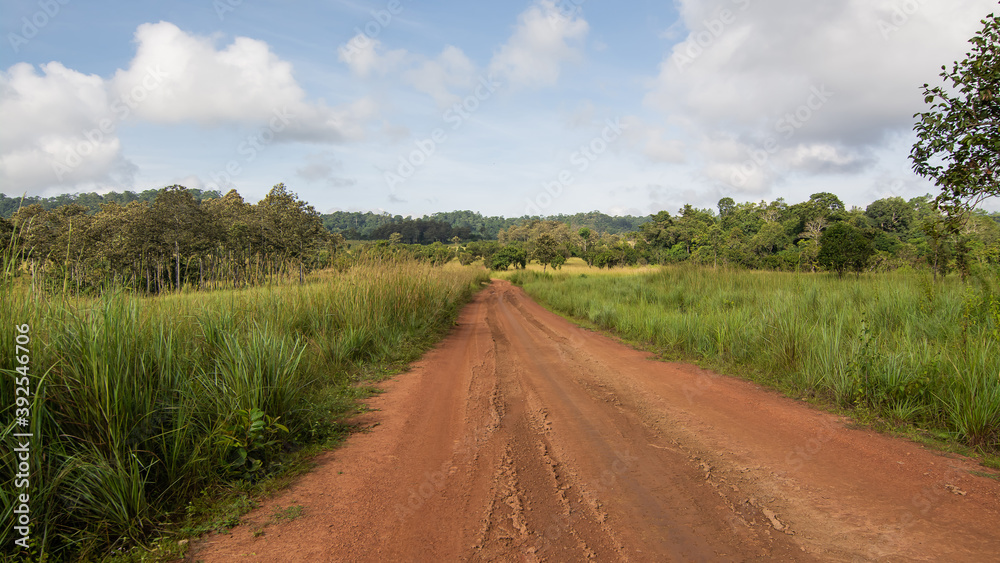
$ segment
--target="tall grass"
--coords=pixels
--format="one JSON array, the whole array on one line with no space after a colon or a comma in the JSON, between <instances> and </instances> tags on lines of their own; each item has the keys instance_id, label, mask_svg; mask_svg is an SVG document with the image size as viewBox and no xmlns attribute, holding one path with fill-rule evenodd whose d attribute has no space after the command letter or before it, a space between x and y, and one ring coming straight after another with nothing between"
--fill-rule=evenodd
<instances>
[{"instance_id":1,"label":"tall grass","mask_svg":"<svg viewBox=\"0 0 1000 563\"><path fill-rule=\"evenodd\" d=\"M12 326L31 324L32 421L31 498L33 557L96 559L114 549L144 541L208 485L233 479L257 479L278 466L280 451L323 439L332 431L338 397L348 396L353 382L365 369L412 360L446 328L486 275L481 270L434 268L413 263L375 263L355 266L343 274L323 273L307 284L145 298L120 293L96 299L54 298L14 284L1 288L0 323L4 337L0 350L0 413L6 446L12 444L11 433L25 431L12 425L15 365ZM4 553L15 554L12 511L15 506L15 460L6 453L0 460L0 514ZM250 428L248 415L258 411L271 430L286 427L279 444L260 441L260 428ZM264 461L234 473L232 463L248 456Z\"/></svg>"},{"instance_id":2,"label":"tall grass","mask_svg":"<svg viewBox=\"0 0 1000 563\"><path fill-rule=\"evenodd\" d=\"M891 420L949 434L967 444L996 452L1000 446L1000 281L994 273L984 274L965 283L953 278L934 284L929 274L900 272L839 279L830 275L701 269L690 267L669 267L653 273L612 276L518 273L513 277L529 294L558 312L590 322L675 355L700 359L728 370L747 373L760 380L804 395L819 396L844 407L865 409Z\"/></svg>"}]
</instances>

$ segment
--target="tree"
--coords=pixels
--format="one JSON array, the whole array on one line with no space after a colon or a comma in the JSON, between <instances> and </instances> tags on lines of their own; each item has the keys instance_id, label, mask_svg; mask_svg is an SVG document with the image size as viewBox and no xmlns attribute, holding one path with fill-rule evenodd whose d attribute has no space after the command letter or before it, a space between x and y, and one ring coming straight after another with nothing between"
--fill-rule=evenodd
<instances>
[{"instance_id":1,"label":"tree","mask_svg":"<svg viewBox=\"0 0 1000 563\"><path fill-rule=\"evenodd\" d=\"M837 195L827 192L820 192L811 195L807 204L816 210L816 215L821 215L825 217L832 213L845 210L845 206Z\"/></svg>"},{"instance_id":2,"label":"tree","mask_svg":"<svg viewBox=\"0 0 1000 563\"><path fill-rule=\"evenodd\" d=\"M558 243L549 233L543 233L533 240L533 247L531 257L539 262L543 267L543 273L546 267L554 262L557 256L562 256L558 251Z\"/></svg>"},{"instance_id":3,"label":"tree","mask_svg":"<svg viewBox=\"0 0 1000 563\"><path fill-rule=\"evenodd\" d=\"M158 223L157 227L162 237L161 253L167 254L173 251L175 288L178 292L181 288L181 258L203 248L198 247L206 246L199 230L207 226L206 216L191 192L181 185L173 185L165 188L159 192L152 206L153 216Z\"/></svg>"},{"instance_id":4,"label":"tree","mask_svg":"<svg viewBox=\"0 0 1000 563\"><path fill-rule=\"evenodd\" d=\"M720 217L726 217L732 212L736 205L734 199L730 197L725 197L719 200L718 205L719 213Z\"/></svg>"},{"instance_id":5,"label":"tree","mask_svg":"<svg viewBox=\"0 0 1000 563\"><path fill-rule=\"evenodd\" d=\"M859 273L867 266L874 252L874 248L871 242L859 228L844 222L837 222L825 230L820 238L820 248L818 256L819 264L836 271L840 277L847 268Z\"/></svg>"},{"instance_id":6,"label":"tree","mask_svg":"<svg viewBox=\"0 0 1000 563\"><path fill-rule=\"evenodd\" d=\"M12 246L14 229L13 223L1 217L0 218L0 251L6 250Z\"/></svg>"},{"instance_id":7,"label":"tree","mask_svg":"<svg viewBox=\"0 0 1000 563\"><path fill-rule=\"evenodd\" d=\"M986 198L1000 195L1000 101L997 97L1000 86L1000 18L991 14L982 20L983 28L970 41L972 49L963 60L955 63L950 72L943 66L941 76L951 88L923 86L924 102L931 105L929 111L913 115L919 119L914 128L918 138L911 151L910 157L915 173L934 181L941 191L935 200L935 205L946 212L950 229L957 232L968 212Z\"/></svg>"},{"instance_id":8,"label":"tree","mask_svg":"<svg viewBox=\"0 0 1000 563\"><path fill-rule=\"evenodd\" d=\"M262 232L267 245L266 255L273 253L283 260L278 265L279 269L286 267L285 261L294 260L298 265L298 275L300 283L304 283L304 274L313 264L313 259L323 243L327 232L323 227L319 213L311 206L300 200L296 194L288 190L282 182L275 185L265 197L256 206ZM269 267L275 267L273 258L268 256Z\"/></svg>"},{"instance_id":9,"label":"tree","mask_svg":"<svg viewBox=\"0 0 1000 563\"><path fill-rule=\"evenodd\" d=\"M513 264L516 269L519 265L522 269L526 267L527 259L527 251L517 242L505 245L493 255L490 261L490 268L494 270L506 270Z\"/></svg>"},{"instance_id":10,"label":"tree","mask_svg":"<svg viewBox=\"0 0 1000 563\"><path fill-rule=\"evenodd\" d=\"M768 222L763 225L750 242L754 252L761 256L774 253L782 249L789 243L789 239L786 234L782 225L776 222Z\"/></svg>"},{"instance_id":11,"label":"tree","mask_svg":"<svg viewBox=\"0 0 1000 563\"><path fill-rule=\"evenodd\" d=\"M587 254L588 249L588 245L592 233L591 229L585 227L581 227L577 233L582 242L582 251L584 256L588 255Z\"/></svg>"},{"instance_id":12,"label":"tree","mask_svg":"<svg viewBox=\"0 0 1000 563\"><path fill-rule=\"evenodd\" d=\"M883 231L899 234L905 234L909 229L914 217L914 207L900 197L891 197L877 200L869 205L866 209L865 214L873 225L875 227Z\"/></svg>"},{"instance_id":13,"label":"tree","mask_svg":"<svg viewBox=\"0 0 1000 563\"><path fill-rule=\"evenodd\" d=\"M654 215L650 215L651 220L640 227L640 233L643 238L650 246L662 248L668 248L674 245L676 241L676 233L672 229L674 221L669 212L665 211L661 211Z\"/></svg>"}]
</instances>

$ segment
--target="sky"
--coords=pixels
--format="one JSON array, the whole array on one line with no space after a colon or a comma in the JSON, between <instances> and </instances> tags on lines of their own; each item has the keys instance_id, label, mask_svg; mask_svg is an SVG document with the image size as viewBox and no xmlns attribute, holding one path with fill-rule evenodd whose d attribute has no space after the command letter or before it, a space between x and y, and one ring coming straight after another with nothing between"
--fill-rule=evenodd
<instances>
[{"instance_id":1,"label":"sky","mask_svg":"<svg viewBox=\"0 0 1000 563\"><path fill-rule=\"evenodd\" d=\"M676 0L672 1L546 0L496 2L384 0L155 0L144 2L61 0L3 0L0 17L0 192L12 196L156 189L175 184L224 192L234 188L253 203L280 182L320 211L372 211L415 216L464 209L500 216L547 215L596 210L615 215L673 212L685 204L714 209L719 199L801 202L817 191L837 194L849 208L892 196L910 198L939 190L911 172L914 114L926 110L921 85L942 85L941 68L963 58L984 17L998 9L996 0ZM994 199L983 207L1000 211Z\"/></svg>"}]
</instances>

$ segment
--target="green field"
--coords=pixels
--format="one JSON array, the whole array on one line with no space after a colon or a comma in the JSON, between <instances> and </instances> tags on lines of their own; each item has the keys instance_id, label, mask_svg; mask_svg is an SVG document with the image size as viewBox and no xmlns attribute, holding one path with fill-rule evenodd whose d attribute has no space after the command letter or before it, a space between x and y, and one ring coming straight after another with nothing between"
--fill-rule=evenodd
<instances>
[{"instance_id":1,"label":"green field","mask_svg":"<svg viewBox=\"0 0 1000 563\"><path fill-rule=\"evenodd\" d=\"M305 284L277 284L238 290L168 293L153 298L121 293L92 298L31 291L25 280L1 288L0 322L13 340L22 325L30 325L30 428L16 426L15 404L2 406L5 436L28 430L34 435L30 463L34 558L89 560L108 558L161 537L175 538L217 527L218 499L237 498L221 511L221 526L235 524L234 513L247 507L246 493L288 470L299 452L336 441L344 433L343 418L357 410L356 399L369 391L357 383L402 368L441 336L488 274L482 268L388 260L357 263L344 271L324 270L312 274ZM613 332L673 359L697 360L720 371L742 375L800 397L853 412L858 418L961 443L995 457L1000 448L1000 282L995 275L935 281L927 271L845 276L701 268L687 265L596 269L575 258L556 271L533 264L526 269L502 273L554 311ZM0 463L0 509L4 514L4 552L13 553L16 459L6 455ZM0 395L15 398L19 352L9 345L0 349Z\"/></svg>"},{"instance_id":2,"label":"green field","mask_svg":"<svg viewBox=\"0 0 1000 563\"><path fill-rule=\"evenodd\" d=\"M0 349L0 397L14 397L18 362L12 342L19 326L30 324L30 428L16 427L13 403L0 407L7 444L13 432L32 432L29 488L15 488L15 456L4 455L0 464L0 506L4 553L14 553L15 492L30 491L32 558L95 560L146 542L196 517L204 496L218 496L227 488L249 487L281 471L290 454L311 444L327 443L341 432L340 418L356 410L357 382L397 369L414 359L449 328L461 307L486 279L485 270L387 262L355 265L343 273L324 271L313 275L305 285L287 284L233 291L197 292L148 297L120 294L94 299L35 293L19 285L1 288L0 322L6 341Z\"/></svg>"},{"instance_id":3,"label":"green field","mask_svg":"<svg viewBox=\"0 0 1000 563\"><path fill-rule=\"evenodd\" d=\"M698 361L725 372L741 374L800 396L854 411L856 415L898 427L916 428L995 454L1000 448L1000 282L993 273L963 282L954 276L934 283L930 273L899 272L839 278L835 275L728 270L680 266L637 272L603 273L580 265L542 274L536 268L507 275L537 300L559 313L612 331L670 357Z\"/></svg>"}]
</instances>

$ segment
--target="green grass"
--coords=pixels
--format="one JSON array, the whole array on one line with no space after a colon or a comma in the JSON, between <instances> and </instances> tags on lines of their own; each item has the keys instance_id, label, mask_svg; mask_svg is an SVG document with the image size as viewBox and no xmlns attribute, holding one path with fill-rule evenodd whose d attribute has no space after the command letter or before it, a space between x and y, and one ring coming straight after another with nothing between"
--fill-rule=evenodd
<instances>
[{"instance_id":1,"label":"green grass","mask_svg":"<svg viewBox=\"0 0 1000 563\"><path fill-rule=\"evenodd\" d=\"M867 413L893 425L921 429L994 455L1000 448L1000 281L993 272L962 283L955 277L935 284L927 273L907 272L839 278L832 275L701 269L689 267L667 267L648 273L613 275L519 272L509 276L548 308L650 347L668 357L693 359L720 370L743 375L798 396L815 399L863 415Z\"/></svg>"},{"instance_id":2,"label":"green grass","mask_svg":"<svg viewBox=\"0 0 1000 563\"><path fill-rule=\"evenodd\" d=\"M5 442L11 444L14 428L14 325L31 324L31 474L32 558L98 560L149 541L213 502L203 499L230 488L245 490L288 467L291 453L312 444L330 443L344 433L343 416L357 410L355 399L370 392L357 381L396 370L414 359L451 326L460 308L486 279L484 270L468 268L434 268L413 263L360 264L343 273L320 272L306 284L142 298L124 294L75 299L30 292L22 283L1 287L0 323L5 337L0 349L0 414ZM15 507L14 458L0 457L0 512L4 554L15 554L12 511ZM255 427L249 414L259 410L266 414Z\"/></svg>"}]
</instances>

